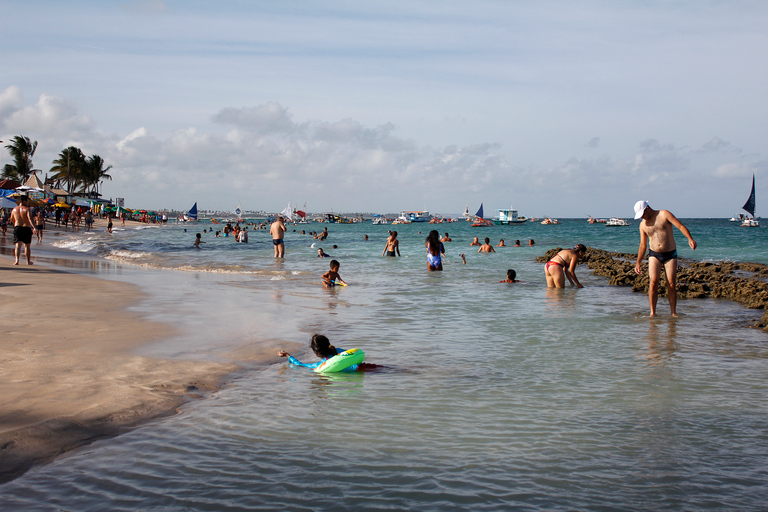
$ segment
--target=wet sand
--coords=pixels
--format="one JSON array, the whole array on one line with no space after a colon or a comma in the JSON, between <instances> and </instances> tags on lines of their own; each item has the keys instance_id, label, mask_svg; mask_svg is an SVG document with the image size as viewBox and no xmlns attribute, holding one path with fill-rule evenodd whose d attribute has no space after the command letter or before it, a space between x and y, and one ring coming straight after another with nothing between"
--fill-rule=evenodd
<instances>
[{"instance_id":1,"label":"wet sand","mask_svg":"<svg viewBox=\"0 0 768 512\"><path fill-rule=\"evenodd\" d=\"M172 326L148 320L127 309L142 300L144 293L134 285L60 271L40 263L27 266L22 253L20 266L15 266L7 250L12 247L11 231L0 243L6 248L0 258L0 301L4 318L0 331L0 376L4 390L0 398L0 483L17 477L36 464L48 461L60 454L99 438L116 435L125 430L154 418L172 414L186 401L217 389L225 376L237 369L237 364L194 360L158 359L134 355L136 348L176 334ZM39 244L33 240L32 249L33 264ZM106 229L106 221L98 221L94 229Z\"/></svg>"}]
</instances>

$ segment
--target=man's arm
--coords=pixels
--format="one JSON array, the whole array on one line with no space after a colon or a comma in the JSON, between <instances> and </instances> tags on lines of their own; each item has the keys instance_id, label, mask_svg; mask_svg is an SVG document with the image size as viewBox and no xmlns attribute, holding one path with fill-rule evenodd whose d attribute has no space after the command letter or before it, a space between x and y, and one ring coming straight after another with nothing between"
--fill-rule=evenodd
<instances>
[{"instance_id":1,"label":"man's arm","mask_svg":"<svg viewBox=\"0 0 768 512\"><path fill-rule=\"evenodd\" d=\"M640 243L638 251L638 256L636 264L635 271L638 275L642 273L641 268L641 263L647 249L648 238L647 233L643 230L643 226L641 221L640 230Z\"/></svg>"},{"instance_id":2,"label":"man's arm","mask_svg":"<svg viewBox=\"0 0 768 512\"><path fill-rule=\"evenodd\" d=\"M680 231L688 240L689 245L693 251L696 249L697 245L686 226L680 222L670 211L665 211L668 219L670 223Z\"/></svg>"}]
</instances>

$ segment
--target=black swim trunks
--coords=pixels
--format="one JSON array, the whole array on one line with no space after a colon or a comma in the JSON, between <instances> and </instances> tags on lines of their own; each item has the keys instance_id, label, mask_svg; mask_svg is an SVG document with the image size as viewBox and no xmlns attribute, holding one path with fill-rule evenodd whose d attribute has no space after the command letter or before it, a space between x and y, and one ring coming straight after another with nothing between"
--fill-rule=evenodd
<instances>
[{"instance_id":1,"label":"black swim trunks","mask_svg":"<svg viewBox=\"0 0 768 512\"><path fill-rule=\"evenodd\" d=\"M19 243L30 244L32 239L33 232L31 227L25 226L14 226L14 237L13 244Z\"/></svg>"},{"instance_id":2,"label":"black swim trunks","mask_svg":"<svg viewBox=\"0 0 768 512\"><path fill-rule=\"evenodd\" d=\"M675 250L659 253L649 249L649 257L655 257L662 265L667 261L675 259L678 257L676 249Z\"/></svg>"},{"instance_id":3,"label":"black swim trunks","mask_svg":"<svg viewBox=\"0 0 768 512\"><path fill-rule=\"evenodd\" d=\"M386 254L386 256L396 257L396 255L395 251L387 251Z\"/></svg>"},{"instance_id":4,"label":"black swim trunks","mask_svg":"<svg viewBox=\"0 0 768 512\"><path fill-rule=\"evenodd\" d=\"M273 245L275 246L279 246L279 245L284 243L284 240L282 239L273 239Z\"/></svg>"}]
</instances>

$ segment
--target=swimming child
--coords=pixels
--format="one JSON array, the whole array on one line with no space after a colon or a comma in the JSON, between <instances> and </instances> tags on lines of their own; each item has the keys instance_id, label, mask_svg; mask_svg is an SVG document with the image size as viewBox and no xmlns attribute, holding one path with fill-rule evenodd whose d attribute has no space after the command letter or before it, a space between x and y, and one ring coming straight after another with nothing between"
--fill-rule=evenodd
<instances>
[{"instance_id":1,"label":"swimming child","mask_svg":"<svg viewBox=\"0 0 768 512\"><path fill-rule=\"evenodd\" d=\"M336 281L344 285L348 284L340 277L338 272L340 268L340 264L336 259L330 261L330 270L321 276L324 282L324 287L332 287L336 285Z\"/></svg>"},{"instance_id":2,"label":"swimming child","mask_svg":"<svg viewBox=\"0 0 768 512\"><path fill-rule=\"evenodd\" d=\"M507 272L507 278L504 280L498 282L501 283L515 283L519 282L519 281L515 279L516 275L516 271L512 269L508 269Z\"/></svg>"},{"instance_id":3,"label":"swimming child","mask_svg":"<svg viewBox=\"0 0 768 512\"><path fill-rule=\"evenodd\" d=\"M201 240L201 234L197 232L196 237L194 244L194 248L195 247L199 249L201 243L205 243L205 242Z\"/></svg>"},{"instance_id":4,"label":"swimming child","mask_svg":"<svg viewBox=\"0 0 768 512\"><path fill-rule=\"evenodd\" d=\"M314 334L311 339L310 346L317 357L321 358L321 361L314 363L302 363L288 353L283 350L279 350L277 355L281 357L289 357L289 363L295 365L313 369L320 366L329 359L345 351L344 349L338 349L332 345L325 335ZM342 370L344 372L355 372L361 364L354 364Z\"/></svg>"}]
</instances>

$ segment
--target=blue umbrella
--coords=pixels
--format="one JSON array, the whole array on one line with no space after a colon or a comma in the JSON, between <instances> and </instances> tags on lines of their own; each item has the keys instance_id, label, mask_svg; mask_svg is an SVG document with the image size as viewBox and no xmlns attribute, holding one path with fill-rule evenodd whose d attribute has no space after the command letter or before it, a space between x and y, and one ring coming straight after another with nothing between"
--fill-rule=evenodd
<instances>
[{"instance_id":1,"label":"blue umbrella","mask_svg":"<svg viewBox=\"0 0 768 512\"><path fill-rule=\"evenodd\" d=\"M5 208L15 208L17 205L17 203L5 197L0 197L0 207Z\"/></svg>"}]
</instances>

